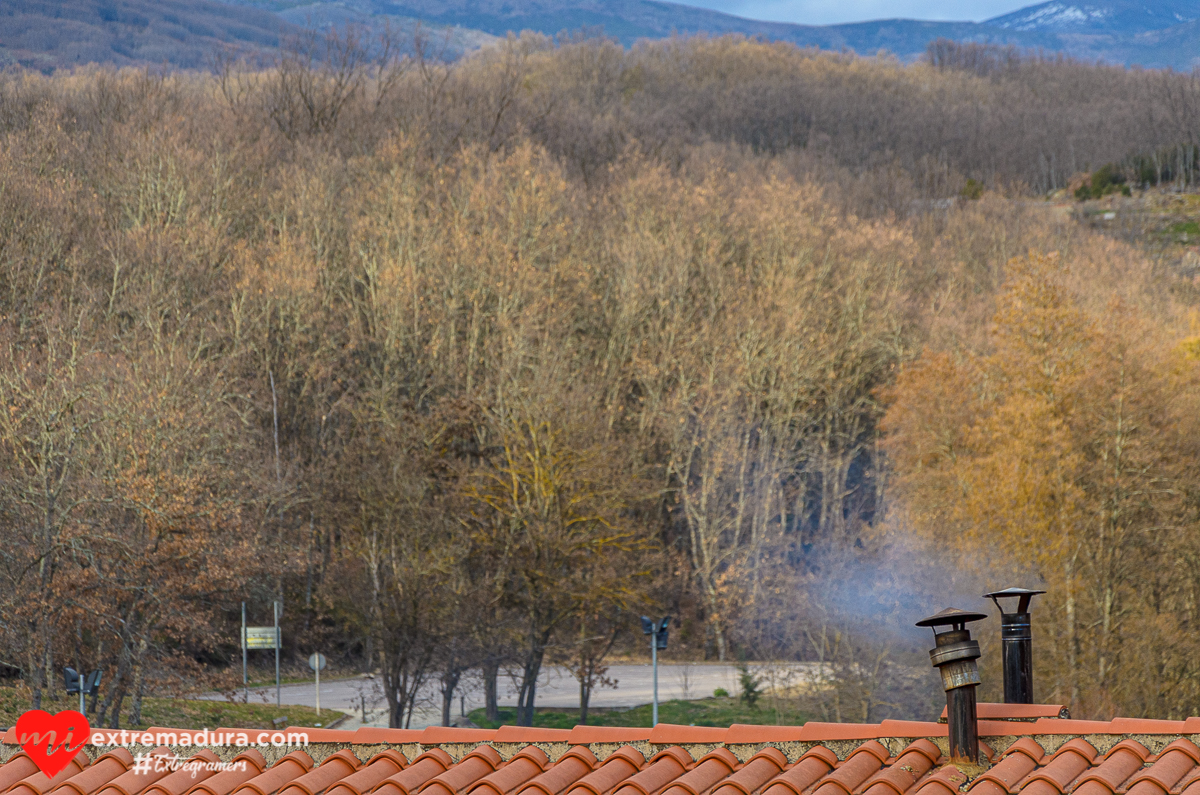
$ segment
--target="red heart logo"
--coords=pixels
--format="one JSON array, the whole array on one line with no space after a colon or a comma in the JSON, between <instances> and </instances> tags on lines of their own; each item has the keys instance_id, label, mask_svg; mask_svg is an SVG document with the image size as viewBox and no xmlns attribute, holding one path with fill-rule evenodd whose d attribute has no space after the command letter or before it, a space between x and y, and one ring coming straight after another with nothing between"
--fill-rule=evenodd
<instances>
[{"instance_id":1,"label":"red heart logo","mask_svg":"<svg viewBox=\"0 0 1200 795\"><path fill-rule=\"evenodd\" d=\"M66 710L53 715L41 710L30 710L21 715L16 724L15 729L19 745L44 774L52 778L66 767L90 737L90 726L86 716L77 711Z\"/></svg>"}]
</instances>

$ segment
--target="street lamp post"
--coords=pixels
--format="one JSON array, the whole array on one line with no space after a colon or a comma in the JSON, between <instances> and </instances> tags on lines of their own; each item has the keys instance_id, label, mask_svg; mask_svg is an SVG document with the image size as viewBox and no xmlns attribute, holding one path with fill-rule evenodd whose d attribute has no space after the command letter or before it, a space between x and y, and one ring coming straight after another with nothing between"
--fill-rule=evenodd
<instances>
[{"instance_id":1,"label":"street lamp post","mask_svg":"<svg viewBox=\"0 0 1200 795\"><path fill-rule=\"evenodd\" d=\"M86 715L85 702L85 696L94 695L98 692L102 673L100 669L93 670L86 676L70 667L65 667L64 672L65 689L68 694L77 693L79 697L79 712Z\"/></svg>"},{"instance_id":2,"label":"street lamp post","mask_svg":"<svg viewBox=\"0 0 1200 795\"><path fill-rule=\"evenodd\" d=\"M652 725L658 725L658 687L657 664L657 650L666 650L668 639L668 628L670 617L663 617L659 623L642 615L641 620L643 633L651 638L650 643L652 658L653 693L652 714Z\"/></svg>"}]
</instances>

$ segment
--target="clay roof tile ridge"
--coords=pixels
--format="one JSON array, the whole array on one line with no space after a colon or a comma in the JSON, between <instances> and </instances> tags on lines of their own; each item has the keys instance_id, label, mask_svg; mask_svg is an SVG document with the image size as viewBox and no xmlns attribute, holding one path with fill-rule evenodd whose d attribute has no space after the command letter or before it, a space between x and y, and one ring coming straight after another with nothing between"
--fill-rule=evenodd
<instances>
[{"instance_id":1,"label":"clay roof tile ridge","mask_svg":"<svg viewBox=\"0 0 1200 795\"><path fill-rule=\"evenodd\" d=\"M1156 756L1152 764L1135 773L1124 785L1124 789L1132 795L1168 795L1176 785L1185 780L1189 773L1195 771L1197 763L1200 763L1200 751L1195 744L1184 738L1179 738L1171 743Z\"/></svg>"},{"instance_id":2,"label":"clay roof tile ridge","mask_svg":"<svg viewBox=\"0 0 1200 795\"><path fill-rule=\"evenodd\" d=\"M784 770L787 765L787 758L778 748L768 747L759 751L739 770L726 779L713 789L712 795L734 795L739 792L743 795L752 795L761 787Z\"/></svg>"},{"instance_id":3,"label":"clay roof tile ridge","mask_svg":"<svg viewBox=\"0 0 1200 795\"><path fill-rule=\"evenodd\" d=\"M517 790L517 794L533 791L546 795L557 795L595 769L599 763L594 754L585 746L572 746L556 762L543 772L524 784Z\"/></svg>"},{"instance_id":4,"label":"clay roof tile ridge","mask_svg":"<svg viewBox=\"0 0 1200 795\"><path fill-rule=\"evenodd\" d=\"M143 795L182 795L195 784L206 780L217 774L214 764L220 761L216 754L208 748L202 748L195 753L179 768L149 787L143 790Z\"/></svg>"},{"instance_id":5,"label":"clay roof tile ridge","mask_svg":"<svg viewBox=\"0 0 1200 795\"><path fill-rule=\"evenodd\" d=\"M235 787L232 792L259 795L271 795L312 769L313 763L312 758L304 751L296 750L289 753L264 771Z\"/></svg>"},{"instance_id":6,"label":"clay roof tile ridge","mask_svg":"<svg viewBox=\"0 0 1200 795\"><path fill-rule=\"evenodd\" d=\"M92 765L48 791L57 795L90 795L100 789L111 781L127 771L134 761L132 754L126 748L118 748L104 754L95 760Z\"/></svg>"},{"instance_id":7,"label":"clay roof tile ridge","mask_svg":"<svg viewBox=\"0 0 1200 795\"><path fill-rule=\"evenodd\" d=\"M342 749L324 759L320 765L284 785L279 791L281 795L318 795L360 769L361 763L350 749Z\"/></svg>"},{"instance_id":8,"label":"clay roof tile ridge","mask_svg":"<svg viewBox=\"0 0 1200 795\"><path fill-rule=\"evenodd\" d=\"M591 793L591 795L605 795L641 770L645 764L645 758L640 752L631 746L626 745L619 748L599 763L593 772L587 774L566 788L565 795L572 795L581 791Z\"/></svg>"},{"instance_id":9,"label":"clay roof tile ridge","mask_svg":"<svg viewBox=\"0 0 1200 795\"><path fill-rule=\"evenodd\" d=\"M136 766L111 780L97 791L98 795L137 795L149 786L154 784L171 773L169 767L157 760L174 758L174 754L169 748L160 746L150 752L149 756L158 758L142 769Z\"/></svg>"},{"instance_id":10,"label":"clay roof tile ridge","mask_svg":"<svg viewBox=\"0 0 1200 795\"><path fill-rule=\"evenodd\" d=\"M388 748L375 754L357 771L330 786L326 791L326 795L361 795L371 790L385 779L405 769L408 765L408 759L397 750Z\"/></svg>"},{"instance_id":11,"label":"clay roof tile ridge","mask_svg":"<svg viewBox=\"0 0 1200 795\"><path fill-rule=\"evenodd\" d=\"M44 773L38 770L11 785L6 791L18 795L41 795L76 775L91 765L91 760L82 748L72 759L65 768L53 777L49 777Z\"/></svg>"},{"instance_id":12,"label":"clay roof tile ridge","mask_svg":"<svg viewBox=\"0 0 1200 795\"><path fill-rule=\"evenodd\" d=\"M816 746L808 751L792 766L767 782L763 790L763 795L801 795L823 779L837 764L837 756L829 749L822 746Z\"/></svg>"}]
</instances>

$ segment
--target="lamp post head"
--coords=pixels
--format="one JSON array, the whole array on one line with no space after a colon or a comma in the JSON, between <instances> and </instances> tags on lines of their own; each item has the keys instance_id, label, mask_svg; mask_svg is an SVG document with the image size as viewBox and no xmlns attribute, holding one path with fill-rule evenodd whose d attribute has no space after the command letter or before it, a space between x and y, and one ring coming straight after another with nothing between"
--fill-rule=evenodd
<instances>
[{"instance_id":1,"label":"lamp post head","mask_svg":"<svg viewBox=\"0 0 1200 795\"><path fill-rule=\"evenodd\" d=\"M658 650L666 650L668 641L668 627L670 620L670 616L662 618L657 627L656 636L656 646Z\"/></svg>"},{"instance_id":2,"label":"lamp post head","mask_svg":"<svg viewBox=\"0 0 1200 795\"><path fill-rule=\"evenodd\" d=\"M70 667L63 668L65 689L68 694L76 694L80 692L84 685L82 676L74 669Z\"/></svg>"}]
</instances>

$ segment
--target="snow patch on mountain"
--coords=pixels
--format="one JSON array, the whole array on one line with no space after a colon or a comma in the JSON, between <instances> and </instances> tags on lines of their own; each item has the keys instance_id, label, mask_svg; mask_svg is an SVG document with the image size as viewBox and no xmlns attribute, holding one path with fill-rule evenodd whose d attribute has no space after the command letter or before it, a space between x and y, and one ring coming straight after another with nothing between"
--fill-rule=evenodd
<instances>
[{"instance_id":1,"label":"snow patch on mountain","mask_svg":"<svg viewBox=\"0 0 1200 795\"><path fill-rule=\"evenodd\" d=\"M1025 31L1099 22L1109 15L1109 10L1087 6L1068 5L1060 3L1050 3L1032 8L1028 13L1019 16L1011 15L998 25L1002 27L1021 31Z\"/></svg>"}]
</instances>

